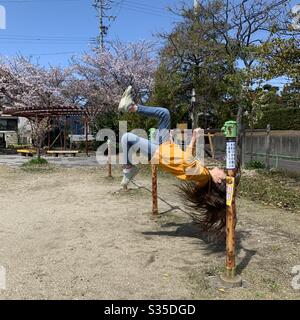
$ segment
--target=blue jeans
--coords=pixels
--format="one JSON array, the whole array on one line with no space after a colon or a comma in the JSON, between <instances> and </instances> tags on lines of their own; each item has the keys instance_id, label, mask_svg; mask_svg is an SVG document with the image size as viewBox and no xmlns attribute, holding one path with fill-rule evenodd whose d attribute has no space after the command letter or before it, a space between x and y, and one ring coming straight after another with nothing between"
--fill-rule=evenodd
<instances>
[{"instance_id":1,"label":"blue jeans","mask_svg":"<svg viewBox=\"0 0 300 320\"><path fill-rule=\"evenodd\" d=\"M146 106L138 105L137 113L149 117L158 118L158 128L155 141L153 141L140 137L132 133L127 133L122 136L122 146L124 154L123 163L131 165L132 163L132 152L139 150L143 155L147 156L149 162L153 156L158 148L160 144L169 141L170 117L169 109L157 107L150 107Z\"/></svg>"}]
</instances>

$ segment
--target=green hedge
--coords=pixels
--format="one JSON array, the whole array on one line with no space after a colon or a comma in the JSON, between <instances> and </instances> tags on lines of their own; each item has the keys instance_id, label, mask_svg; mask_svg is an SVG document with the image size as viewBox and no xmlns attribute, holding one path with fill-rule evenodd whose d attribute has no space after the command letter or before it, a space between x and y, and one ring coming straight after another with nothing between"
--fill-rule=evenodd
<instances>
[{"instance_id":1,"label":"green hedge","mask_svg":"<svg viewBox=\"0 0 300 320\"><path fill-rule=\"evenodd\" d=\"M275 108L271 110L269 110L264 112L264 116L262 118L255 126L255 128L266 128L268 124L270 124L272 130L300 130L300 108Z\"/></svg>"}]
</instances>

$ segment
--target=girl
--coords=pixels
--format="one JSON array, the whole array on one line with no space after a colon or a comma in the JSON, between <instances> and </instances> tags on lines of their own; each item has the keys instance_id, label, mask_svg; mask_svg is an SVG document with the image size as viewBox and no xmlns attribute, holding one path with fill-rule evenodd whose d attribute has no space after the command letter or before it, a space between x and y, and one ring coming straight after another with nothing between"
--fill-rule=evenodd
<instances>
[{"instance_id":1,"label":"girl","mask_svg":"<svg viewBox=\"0 0 300 320\"><path fill-rule=\"evenodd\" d=\"M189 201L191 207L199 210L202 218L197 220L201 225L203 230L218 233L223 231L226 223L226 175L225 171L219 168L214 168L210 170L201 165L200 161L194 158L192 154L200 129L194 130L190 144L184 152L178 144L174 144L170 135L170 114L168 110L164 108L152 107L137 105L134 101L132 95L132 88L130 85L124 93L118 107L120 112L131 112L158 119L158 133L155 141L150 141L128 132L122 136L122 144L124 155L124 161L122 186L127 186L131 180L135 177L138 172L138 168L132 164L132 151L139 149L142 154L146 155L151 163L157 163L160 168L171 173L183 182L180 187L182 197Z\"/></svg>"}]
</instances>

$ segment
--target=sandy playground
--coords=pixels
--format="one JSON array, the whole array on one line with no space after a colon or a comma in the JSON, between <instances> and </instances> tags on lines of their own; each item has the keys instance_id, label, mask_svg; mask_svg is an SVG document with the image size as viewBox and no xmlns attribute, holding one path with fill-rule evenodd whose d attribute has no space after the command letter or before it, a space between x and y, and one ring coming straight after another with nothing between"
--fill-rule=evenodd
<instances>
[{"instance_id":1,"label":"sandy playground","mask_svg":"<svg viewBox=\"0 0 300 320\"><path fill-rule=\"evenodd\" d=\"M151 195L145 190L134 187L127 193L120 192L121 170L114 168L114 179L107 179L105 168L62 168L56 167L40 172L25 171L20 168L0 167L0 244L0 265L6 268L6 290L0 290L0 299L300 299L300 291L292 288L292 267L300 264L300 216L296 213L270 208L242 199L238 199L237 254L238 271L243 275L244 287L235 289L210 288L209 277L218 274L223 270L225 259L225 245L208 242L188 216L160 201L159 208L161 214L157 220L151 217ZM164 174L159 177L159 195L174 205L182 206L176 194L176 179ZM138 176L136 180L140 185L150 187L150 174L145 172Z\"/></svg>"}]
</instances>

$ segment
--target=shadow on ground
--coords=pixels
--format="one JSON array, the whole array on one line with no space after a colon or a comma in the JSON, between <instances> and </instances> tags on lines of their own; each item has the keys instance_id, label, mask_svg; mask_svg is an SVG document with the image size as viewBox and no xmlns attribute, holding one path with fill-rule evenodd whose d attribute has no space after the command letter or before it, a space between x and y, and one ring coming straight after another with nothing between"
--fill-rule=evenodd
<instances>
[{"instance_id":1,"label":"shadow on ground","mask_svg":"<svg viewBox=\"0 0 300 320\"><path fill-rule=\"evenodd\" d=\"M177 228L174 230L169 230L151 231L141 233L147 236L153 236L184 237L194 238L202 241L203 245L200 250L204 250L203 255L209 255L217 253L226 253L226 244L224 239L212 240L207 234L203 234L199 228L194 222L188 223L174 223L172 222L161 225L161 228ZM250 236L250 231L236 231L236 255L238 255L243 249L244 255L240 262L236 267L236 271L239 275L247 267L250 262L252 258L257 252L254 250L250 250L246 248L242 245L243 240L244 240Z\"/></svg>"}]
</instances>

